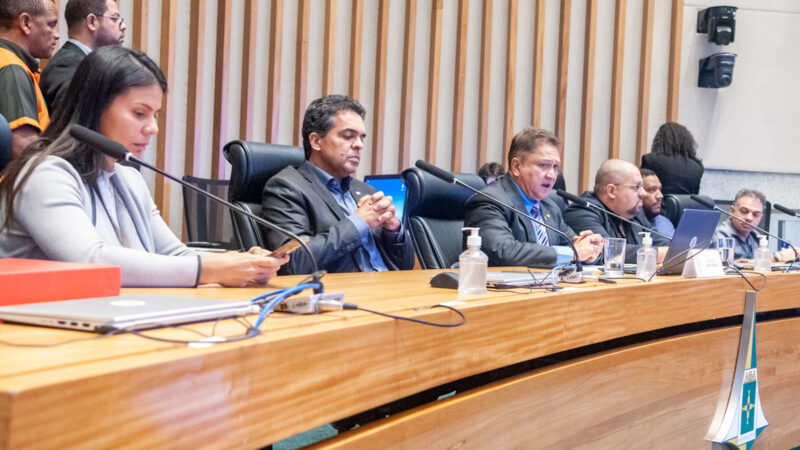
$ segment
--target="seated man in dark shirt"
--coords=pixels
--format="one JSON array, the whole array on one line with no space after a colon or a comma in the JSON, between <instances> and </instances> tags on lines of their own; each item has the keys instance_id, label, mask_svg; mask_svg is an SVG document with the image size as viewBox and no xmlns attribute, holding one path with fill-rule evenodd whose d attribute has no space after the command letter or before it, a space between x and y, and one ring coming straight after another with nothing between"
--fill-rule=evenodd
<instances>
[{"instance_id":1,"label":"seated man in dark shirt","mask_svg":"<svg viewBox=\"0 0 800 450\"><path fill-rule=\"evenodd\" d=\"M395 216L391 198L353 177L357 170L366 135L364 120L365 110L357 101L342 95L330 95L313 101L305 113L302 130L306 160L297 167L287 167L269 180L264 188L262 213L266 219L302 237L310 237L308 245L317 260L318 268L330 272L381 271L389 270L412 269L414 265L413 249L399 219ZM283 266L291 274L309 273L312 269L307 254L301 250L293 253L290 262ZM270 230L266 235L269 248L275 249L289 240L284 234Z\"/></svg>"},{"instance_id":2,"label":"seated man in dark shirt","mask_svg":"<svg viewBox=\"0 0 800 450\"><path fill-rule=\"evenodd\" d=\"M631 225L602 212L603 209L609 211L648 228L652 228L652 224L647 220L642 211L642 199L645 194L642 178L638 168L630 162L618 159L612 159L603 163L596 173L594 192L588 191L582 194L581 198L598 206L599 209L576 203L571 204L564 213L564 221L574 229L586 229L602 235L605 238L624 238L626 242L626 263L636 263L636 251L641 245L643 236L639 233L645 231L641 227ZM662 262L670 241L658 235L652 235L654 247L658 247L658 261Z\"/></svg>"},{"instance_id":3,"label":"seated man in dark shirt","mask_svg":"<svg viewBox=\"0 0 800 450\"><path fill-rule=\"evenodd\" d=\"M483 189L485 193L530 214L535 218L561 231L573 240L580 259L585 262L595 262L601 253L603 242L602 237L587 230L578 235L572 230L581 228L571 228L565 224L559 207L547 197L555 184L560 164L559 139L547 130L528 128L517 134L512 140L508 156L508 173ZM572 261L574 254L563 236L488 200L484 197L476 194L467 201L465 215L465 227L479 227L482 240L482 250L489 256L489 266L527 266L550 267Z\"/></svg>"}]
</instances>

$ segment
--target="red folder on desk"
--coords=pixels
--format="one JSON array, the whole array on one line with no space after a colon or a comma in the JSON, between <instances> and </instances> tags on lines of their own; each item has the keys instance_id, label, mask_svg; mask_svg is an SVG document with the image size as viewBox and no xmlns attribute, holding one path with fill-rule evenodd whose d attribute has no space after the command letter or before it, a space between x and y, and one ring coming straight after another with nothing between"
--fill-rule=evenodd
<instances>
[{"instance_id":1,"label":"red folder on desk","mask_svg":"<svg viewBox=\"0 0 800 450\"><path fill-rule=\"evenodd\" d=\"M9 305L81 298L112 296L119 295L121 280L120 268L118 266L25 259L0 259L0 305Z\"/></svg>"}]
</instances>

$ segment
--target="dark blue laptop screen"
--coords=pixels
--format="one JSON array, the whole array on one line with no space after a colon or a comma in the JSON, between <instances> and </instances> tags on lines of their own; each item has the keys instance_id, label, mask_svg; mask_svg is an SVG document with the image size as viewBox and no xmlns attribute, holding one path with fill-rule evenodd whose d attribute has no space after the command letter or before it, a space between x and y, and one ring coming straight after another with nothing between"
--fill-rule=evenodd
<instances>
[{"instance_id":1,"label":"dark blue laptop screen","mask_svg":"<svg viewBox=\"0 0 800 450\"><path fill-rule=\"evenodd\" d=\"M365 182L369 184L379 191L383 191L384 195L392 197L395 208L395 215L402 220L403 218L406 196L406 187L399 173L392 175L366 175Z\"/></svg>"}]
</instances>

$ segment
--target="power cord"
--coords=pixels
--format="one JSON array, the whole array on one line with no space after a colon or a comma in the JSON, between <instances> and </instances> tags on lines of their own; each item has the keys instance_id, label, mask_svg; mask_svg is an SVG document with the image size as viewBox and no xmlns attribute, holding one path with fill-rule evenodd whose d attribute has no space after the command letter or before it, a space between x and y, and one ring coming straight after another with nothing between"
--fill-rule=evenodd
<instances>
[{"instance_id":1,"label":"power cord","mask_svg":"<svg viewBox=\"0 0 800 450\"><path fill-rule=\"evenodd\" d=\"M434 308L439 307L448 309L454 312L460 316L461 322L449 324L432 322L428 321L385 313L362 307L354 304L344 303L343 305L343 309L348 310L358 310L394 319L407 321L427 325L439 327L455 327L463 325L466 321L464 314L460 311L448 305L438 304L430 306L430 308Z\"/></svg>"}]
</instances>

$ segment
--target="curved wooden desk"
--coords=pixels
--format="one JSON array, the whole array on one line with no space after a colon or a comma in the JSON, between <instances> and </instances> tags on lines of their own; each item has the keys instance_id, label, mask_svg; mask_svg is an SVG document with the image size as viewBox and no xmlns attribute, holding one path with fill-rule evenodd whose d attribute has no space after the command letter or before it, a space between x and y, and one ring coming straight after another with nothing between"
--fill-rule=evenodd
<instances>
[{"instance_id":1,"label":"curved wooden desk","mask_svg":"<svg viewBox=\"0 0 800 450\"><path fill-rule=\"evenodd\" d=\"M743 314L745 283L737 277L702 280L667 279L649 284L628 280L615 285L585 284L556 293L536 292L524 294L501 292L463 299L467 325L448 330L393 320L358 311L346 311L314 316L276 316L265 321L263 337L204 348L154 342L130 335L37 349L0 346L0 447L107 447L123 445L142 447L258 447L309 429L451 381L549 355L654 330ZM590 355L501 381L345 434L325 445L448 447L452 445L485 446L567 447L600 445L710 447L703 439L719 403L726 402L738 344L738 327L732 326L661 339ZM786 318L758 324L759 380L764 410L771 425L756 442L756 446L789 447L800 442L800 318ZM437 321L457 320L454 313L425 306L459 299L456 292L428 287L431 270L387 273L327 275L326 291L346 290L346 301L373 309ZM800 308L800 274L769 274L766 288L758 294L758 312ZM276 278L269 288L227 289L220 288L136 290L123 291L246 300L272 288L292 286L300 277ZM0 340L35 343L63 341L86 333L2 324ZM232 320L218 323L217 334L236 335L243 329ZM186 338L197 336L180 330L161 330L159 335ZM196 324L192 328L210 333L212 324Z\"/></svg>"}]
</instances>

